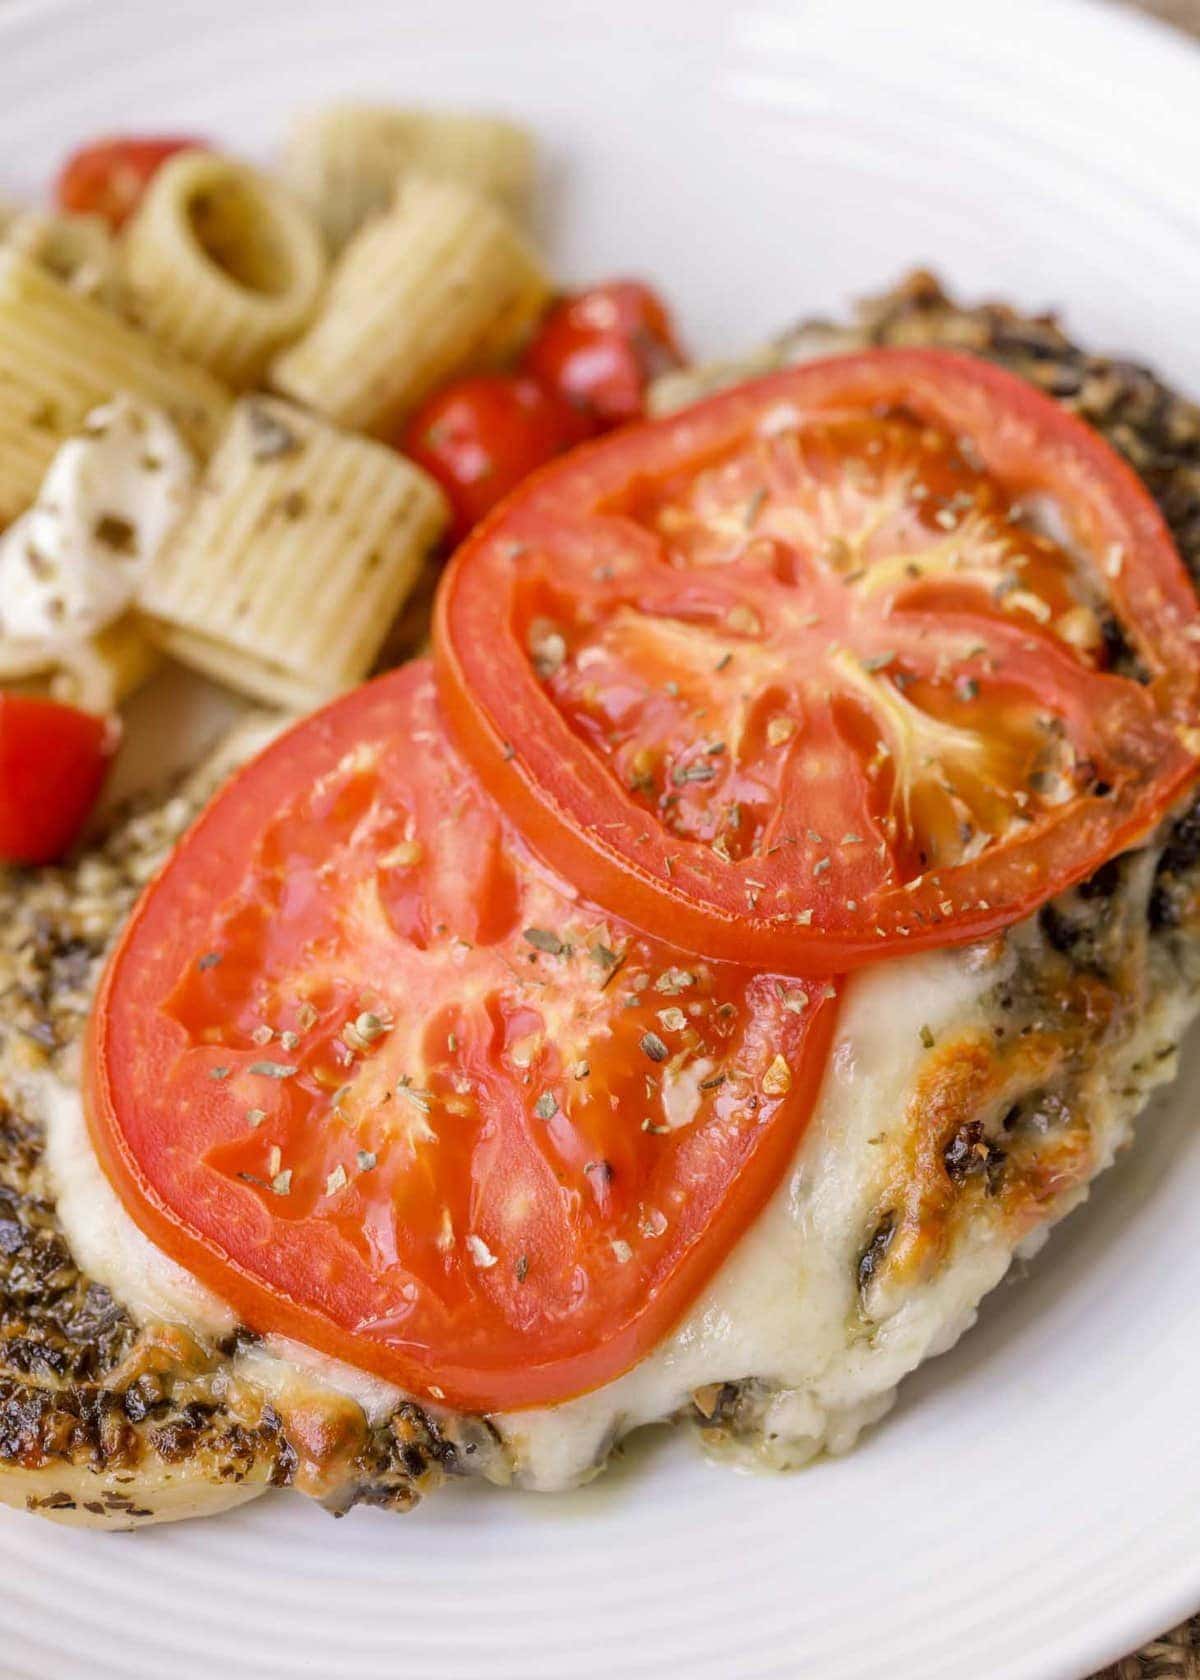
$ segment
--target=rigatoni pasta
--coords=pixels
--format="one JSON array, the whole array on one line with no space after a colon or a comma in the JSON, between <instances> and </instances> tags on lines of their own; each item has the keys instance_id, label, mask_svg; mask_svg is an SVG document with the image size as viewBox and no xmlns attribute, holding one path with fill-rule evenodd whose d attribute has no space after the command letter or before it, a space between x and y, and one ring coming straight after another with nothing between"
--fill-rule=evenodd
<instances>
[{"instance_id":1,"label":"rigatoni pasta","mask_svg":"<svg viewBox=\"0 0 1200 1680\"><path fill-rule=\"evenodd\" d=\"M404 174L414 171L453 178L513 208L521 207L530 192L535 172L535 150L529 131L503 119L475 114L427 111L360 103L340 103L303 117L289 135L283 158L284 175L319 222L331 247L339 251L368 217L387 209Z\"/></svg>"},{"instance_id":2,"label":"rigatoni pasta","mask_svg":"<svg viewBox=\"0 0 1200 1680\"><path fill-rule=\"evenodd\" d=\"M174 539L144 588L142 602L162 646L176 657L259 699L294 708L318 703L365 677L425 558L447 522L442 492L418 468L391 450L370 440L348 435L283 401L253 397L239 401L202 484L193 515Z\"/></svg>"},{"instance_id":3,"label":"rigatoni pasta","mask_svg":"<svg viewBox=\"0 0 1200 1680\"><path fill-rule=\"evenodd\" d=\"M43 695L98 713L110 712L143 685L162 663L162 655L136 612L128 612L93 636L56 652L52 658L44 651L0 637L0 681L4 687Z\"/></svg>"},{"instance_id":4,"label":"rigatoni pasta","mask_svg":"<svg viewBox=\"0 0 1200 1680\"><path fill-rule=\"evenodd\" d=\"M274 351L301 332L316 309L325 274L326 260L321 234L311 216L279 185L246 165L216 153L194 150L176 156L158 169L124 238L124 272L133 308L151 333L237 388L255 383Z\"/></svg>"},{"instance_id":5,"label":"rigatoni pasta","mask_svg":"<svg viewBox=\"0 0 1200 1680\"><path fill-rule=\"evenodd\" d=\"M272 385L348 428L386 434L451 373L498 363L518 348L548 301L550 286L540 262L509 218L495 205L458 183L419 175L402 183L392 210L368 223L353 239L334 268L321 310L308 333L273 363Z\"/></svg>"},{"instance_id":6,"label":"rigatoni pasta","mask_svg":"<svg viewBox=\"0 0 1200 1680\"><path fill-rule=\"evenodd\" d=\"M204 370L191 366L94 300L77 294L20 251L0 249L0 522L8 522L34 499L43 475L60 442L79 428L88 412L118 392L128 392L164 409L199 454L206 455L229 408L228 392Z\"/></svg>"},{"instance_id":7,"label":"rigatoni pasta","mask_svg":"<svg viewBox=\"0 0 1200 1680\"><path fill-rule=\"evenodd\" d=\"M12 248L31 258L74 291L96 299L110 308L119 308L122 295L115 240L103 218L93 215L28 210L15 215L4 234L5 242Z\"/></svg>"}]
</instances>

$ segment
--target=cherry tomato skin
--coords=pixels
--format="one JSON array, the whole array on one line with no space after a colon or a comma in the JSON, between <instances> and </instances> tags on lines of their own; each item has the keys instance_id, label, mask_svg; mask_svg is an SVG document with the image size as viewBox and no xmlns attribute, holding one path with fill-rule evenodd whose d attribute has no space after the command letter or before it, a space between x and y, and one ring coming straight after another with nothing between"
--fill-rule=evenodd
<instances>
[{"instance_id":1,"label":"cherry tomato skin","mask_svg":"<svg viewBox=\"0 0 1200 1680\"><path fill-rule=\"evenodd\" d=\"M68 212L101 215L115 231L120 229L138 207L148 185L160 166L177 152L204 147L204 142L192 137L127 137L98 140L80 148L68 158L58 177L55 196L60 207Z\"/></svg>"},{"instance_id":2,"label":"cherry tomato skin","mask_svg":"<svg viewBox=\"0 0 1200 1680\"><path fill-rule=\"evenodd\" d=\"M658 376L681 365L682 357L669 312L654 291L640 282L619 279L562 299L550 310L526 353L525 366L544 386L569 402L601 429L608 429L642 416L647 386Z\"/></svg>"},{"instance_id":3,"label":"cherry tomato skin","mask_svg":"<svg viewBox=\"0 0 1200 1680\"><path fill-rule=\"evenodd\" d=\"M47 699L0 693L0 860L29 866L48 863L62 856L77 838L101 790L115 741L114 731L105 719Z\"/></svg>"},{"instance_id":4,"label":"cherry tomato skin","mask_svg":"<svg viewBox=\"0 0 1200 1680\"><path fill-rule=\"evenodd\" d=\"M410 421L400 441L400 448L435 478L446 494L453 512L452 538L458 540L528 475L590 434L588 424L575 410L527 376L481 375L455 380L432 395Z\"/></svg>"}]
</instances>

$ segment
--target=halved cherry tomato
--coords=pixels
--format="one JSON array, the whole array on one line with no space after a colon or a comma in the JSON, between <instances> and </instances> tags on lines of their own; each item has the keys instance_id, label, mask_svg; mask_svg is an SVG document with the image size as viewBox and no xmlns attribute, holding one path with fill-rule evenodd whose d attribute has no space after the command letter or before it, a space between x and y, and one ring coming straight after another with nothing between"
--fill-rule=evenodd
<instances>
[{"instance_id":1,"label":"halved cherry tomato","mask_svg":"<svg viewBox=\"0 0 1200 1680\"><path fill-rule=\"evenodd\" d=\"M589 427L575 410L527 376L483 375L458 379L434 393L410 420L398 446L435 478L445 491L453 512L452 536L456 541L531 473L589 434Z\"/></svg>"},{"instance_id":2,"label":"halved cherry tomato","mask_svg":"<svg viewBox=\"0 0 1200 1680\"><path fill-rule=\"evenodd\" d=\"M141 901L106 973L92 1019L85 1082L91 1131L103 1165L141 1229L262 1331L283 1332L435 1400L486 1411L562 1400L613 1378L660 1340L762 1205L794 1151L822 1077L834 1016L834 987L689 960L596 910L532 858L445 737L427 660L382 678L307 719L265 752L216 799Z\"/></svg>"},{"instance_id":3,"label":"halved cherry tomato","mask_svg":"<svg viewBox=\"0 0 1200 1680\"><path fill-rule=\"evenodd\" d=\"M94 141L72 153L62 168L56 186L57 203L66 211L101 215L115 231L135 212L150 181L162 163L179 151L204 147L204 141L189 137L141 137L125 136Z\"/></svg>"},{"instance_id":4,"label":"halved cherry tomato","mask_svg":"<svg viewBox=\"0 0 1200 1680\"><path fill-rule=\"evenodd\" d=\"M599 903L706 955L827 972L921 947L972 940L1011 923L1145 834L1197 775L1200 608L1162 519L1139 481L1094 432L1021 380L979 360L938 351L876 351L800 366L592 445L533 481L458 552L438 599L435 645L447 716L481 776L537 850Z\"/></svg>"},{"instance_id":5,"label":"halved cherry tomato","mask_svg":"<svg viewBox=\"0 0 1200 1680\"><path fill-rule=\"evenodd\" d=\"M643 415L646 388L659 375L681 365L682 358L668 311L653 289L636 281L616 280L561 299L548 312L526 352L524 365L542 384L584 414L597 430L614 427Z\"/></svg>"},{"instance_id":6,"label":"halved cherry tomato","mask_svg":"<svg viewBox=\"0 0 1200 1680\"><path fill-rule=\"evenodd\" d=\"M78 836L100 793L117 736L109 721L70 706L37 697L0 693L0 861L29 865L49 863L64 855Z\"/></svg>"}]
</instances>

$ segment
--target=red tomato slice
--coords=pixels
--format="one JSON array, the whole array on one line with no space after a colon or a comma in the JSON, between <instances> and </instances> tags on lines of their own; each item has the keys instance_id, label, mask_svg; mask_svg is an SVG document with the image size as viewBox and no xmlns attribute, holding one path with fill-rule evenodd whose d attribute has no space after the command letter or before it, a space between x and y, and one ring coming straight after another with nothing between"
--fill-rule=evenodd
<instances>
[{"instance_id":1,"label":"red tomato slice","mask_svg":"<svg viewBox=\"0 0 1200 1680\"><path fill-rule=\"evenodd\" d=\"M596 901L704 955L817 972L838 971L900 951L971 940L1011 923L1145 834L1197 773L1200 607L1159 513L1133 474L1092 431L1018 378L978 360L938 351L883 350L800 366L576 451L529 482L456 555L440 593L434 641L447 716L478 772L538 852Z\"/></svg>"},{"instance_id":2,"label":"red tomato slice","mask_svg":"<svg viewBox=\"0 0 1200 1680\"><path fill-rule=\"evenodd\" d=\"M101 215L115 231L121 227L137 208L150 181L162 163L179 151L204 147L205 142L189 137L129 137L98 140L79 149L68 158L60 173L56 187L57 202L64 211Z\"/></svg>"},{"instance_id":3,"label":"red tomato slice","mask_svg":"<svg viewBox=\"0 0 1200 1680\"><path fill-rule=\"evenodd\" d=\"M110 721L70 706L35 697L0 693L0 861L29 865L51 863L63 855L77 839L99 795L119 736Z\"/></svg>"},{"instance_id":4,"label":"red tomato slice","mask_svg":"<svg viewBox=\"0 0 1200 1680\"><path fill-rule=\"evenodd\" d=\"M562 1400L616 1377L663 1337L762 1205L794 1152L822 1077L834 1016L834 987L694 961L600 913L534 861L444 736L428 661L382 678L301 723L240 775L210 807L141 901L107 971L92 1021L85 1083L92 1134L106 1170L141 1228L262 1332L283 1332L424 1396L486 1411Z\"/></svg>"}]
</instances>

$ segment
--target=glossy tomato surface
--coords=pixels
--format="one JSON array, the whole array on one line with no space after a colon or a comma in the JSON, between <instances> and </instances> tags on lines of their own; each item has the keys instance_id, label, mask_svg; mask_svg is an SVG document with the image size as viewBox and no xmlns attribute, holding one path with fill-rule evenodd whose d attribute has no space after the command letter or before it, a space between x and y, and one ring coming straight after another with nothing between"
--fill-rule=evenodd
<instances>
[{"instance_id":1,"label":"glossy tomato surface","mask_svg":"<svg viewBox=\"0 0 1200 1680\"><path fill-rule=\"evenodd\" d=\"M1024 382L984 362L940 351L879 350L797 367L585 447L531 481L457 553L439 597L434 644L447 716L463 749L537 851L599 902L706 955L827 973L923 946L968 941L1011 923L1145 834L1197 775L1200 609L1162 519L1138 480L1095 433Z\"/></svg>"},{"instance_id":2,"label":"glossy tomato surface","mask_svg":"<svg viewBox=\"0 0 1200 1680\"><path fill-rule=\"evenodd\" d=\"M614 280L560 299L548 312L526 352L523 365L549 391L553 392L586 417L595 429L608 429L641 417L649 384L662 374L681 365L682 358L673 323L664 303L649 286L634 280Z\"/></svg>"},{"instance_id":3,"label":"glossy tomato surface","mask_svg":"<svg viewBox=\"0 0 1200 1680\"><path fill-rule=\"evenodd\" d=\"M456 380L434 393L410 420L400 439L400 448L434 477L444 490L453 512L452 536L457 541L531 473L591 433L587 422L568 403L524 375L477 375Z\"/></svg>"},{"instance_id":4,"label":"glossy tomato surface","mask_svg":"<svg viewBox=\"0 0 1200 1680\"><path fill-rule=\"evenodd\" d=\"M61 208L69 212L101 215L115 231L120 229L137 208L147 187L160 166L179 151L203 147L204 142L190 137L126 136L93 141L74 152L62 167L56 186L56 198Z\"/></svg>"},{"instance_id":5,"label":"glossy tomato surface","mask_svg":"<svg viewBox=\"0 0 1200 1680\"><path fill-rule=\"evenodd\" d=\"M109 720L64 704L37 697L0 693L0 861L35 866L58 860L77 839L101 791L118 735Z\"/></svg>"},{"instance_id":6,"label":"glossy tomato surface","mask_svg":"<svg viewBox=\"0 0 1200 1680\"><path fill-rule=\"evenodd\" d=\"M85 1082L90 1124L101 1161L141 1229L263 1332L283 1332L424 1396L483 1411L561 1400L612 1379L660 1341L761 1207L794 1154L822 1078L835 1010L834 987L694 960L598 911L531 857L447 740L425 661L347 696L285 734L218 796L142 899L106 973L92 1021Z\"/></svg>"}]
</instances>

